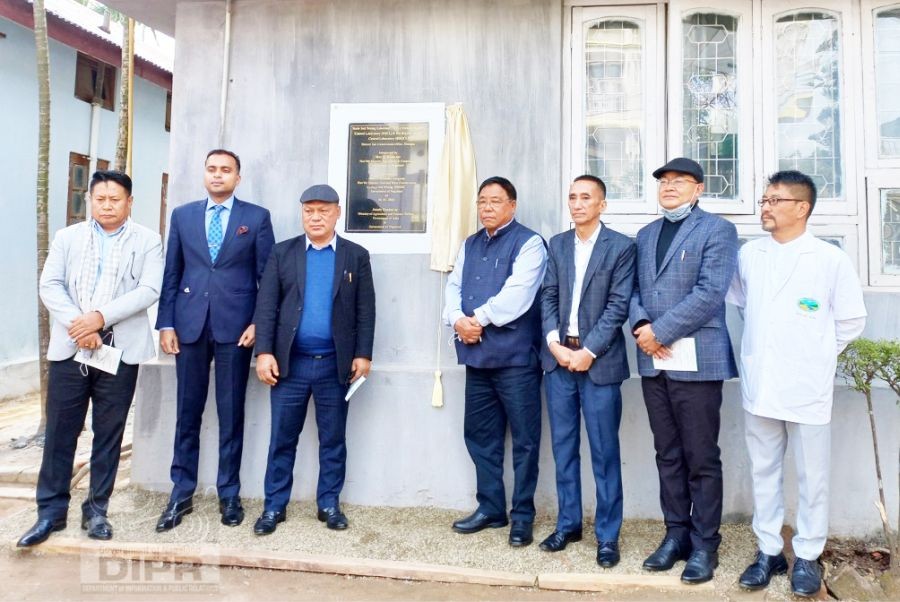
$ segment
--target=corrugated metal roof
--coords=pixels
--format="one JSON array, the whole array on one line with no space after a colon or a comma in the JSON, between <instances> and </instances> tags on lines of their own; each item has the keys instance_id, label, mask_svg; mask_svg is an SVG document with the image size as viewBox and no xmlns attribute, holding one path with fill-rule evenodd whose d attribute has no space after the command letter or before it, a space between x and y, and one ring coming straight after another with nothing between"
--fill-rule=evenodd
<instances>
[{"instance_id":1,"label":"corrugated metal roof","mask_svg":"<svg viewBox=\"0 0 900 602\"><path fill-rule=\"evenodd\" d=\"M123 25L115 22L109 22L109 31L103 30L104 16L85 6L70 0L44 0L47 12L79 28L84 31L116 46L121 47L123 35ZM138 23L135 32L135 55L171 73L174 65L174 39L167 35L153 30Z\"/></svg>"}]
</instances>

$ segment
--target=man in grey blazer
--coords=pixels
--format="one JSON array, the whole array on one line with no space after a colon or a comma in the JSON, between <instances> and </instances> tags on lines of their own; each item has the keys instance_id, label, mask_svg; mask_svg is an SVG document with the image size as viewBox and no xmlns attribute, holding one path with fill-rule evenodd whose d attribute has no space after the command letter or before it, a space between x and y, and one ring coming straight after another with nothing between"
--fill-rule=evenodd
<instances>
[{"instance_id":1,"label":"man in grey blazer","mask_svg":"<svg viewBox=\"0 0 900 602\"><path fill-rule=\"evenodd\" d=\"M599 219L606 207L606 187L602 180L591 174L577 177L569 188L568 206L575 228L553 237L549 243L549 257L542 292L542 328L546 343L541 352L555 465L559 512L555 531L541 543L541 550L555 552L582 538L582 501L579 452L582 412L589 441L596 492L595 532L598 544L597 563L604 568L614 567L620 560L618 539L624 513L618 432L622 411L621 383L630 376L622 327L626 319L633 286L636 248L629 238L606 227Z\"/></svg>"},{"instance_id":2,"label":"man in grey blazer","mask_svg":"<svg viewBox=\"0 0 900 602\"><path fill-rule=\"evenodd\" d=\"M77 440L85 421L88 404L92 401L92 445L90 486L82 507L82 527L92 539L110 540L113 530L106 516L118 466L122 438L137 379L139 364L154 357L155 351L147 310L159 297L164 267L160 235L130 220L132 180L122 172L100 171L93 174L90 184L91 218L57 232L40 277L40 298L51 314L51 335L48 352L50 362L46 414L46 438L36 493L38 521L17 543L20 548L44 542L52 532L65 529L70 498L69 489ZM83 362L114 358L101 368Z\"/></svg>"},{"instance_id":3,"label":"man in grey blazer","mask_svg":"<svg viewBox=\"0 0 900 602\"><path fill-rule=\"evenodd\" d=\"M681 578L684 583L701 583L712 579L718 561L719 531L722 509L722 472L718 442L723 381L738 375L725 320L724 299L736 267L737 235L733 224L696 206L704 188L702 166L687 158L675 158L652 174L659 181L658 197L664 216L644 227L637 233L637 285L631 298L630 321L638 348L637 358L643 393L653 434L660 484L660 500L667 532L659 548L644 561L645 570L659 571L671 569L677 560L688 559ZM654 363L672 359L672 346L684 338L683 345L694 342L696 369L669 369Z\"/></svg>"}]
</instances>

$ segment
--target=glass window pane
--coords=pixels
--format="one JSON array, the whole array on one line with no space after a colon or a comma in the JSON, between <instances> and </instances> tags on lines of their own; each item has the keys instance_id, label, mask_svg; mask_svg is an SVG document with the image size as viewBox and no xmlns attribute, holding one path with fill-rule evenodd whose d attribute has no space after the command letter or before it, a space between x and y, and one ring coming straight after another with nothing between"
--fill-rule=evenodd
<instances>
[{"instance_id":1,"label":"glass window pane","mask_svg":"<svg viewBox=\"0 0 900 602\"><path fill-rule=\"evenodd\" d=\"M889 158L900 157L900 70L897 66L900 59L900 8L893 8L877 13L875 21L875 49L876 111L879 145L879 156Z\"/></svg>"},{"instance_id":2,"label":"glass window pane","mask_svg":"<svg viewBox=\"0 0 900 602\"><path fill-rule=\"evenodd\" d=\"M699 162L705 173L705 195L721 200L739 200L738 163L738 141L739 117L736 96L737 85L736 40L738 19L732 16L699 13L685 17L682 22L683 52L682 77L683 154Z\"/></svg>"},{"instance_id":3,"label":"glass window pane","mask_svg":"<svg viewBox=\"0 0 900 602\"><path fill-rule=\"evenodd\" d=\"M776 79L774 88L777 104L777 156L779 169L796 169L809 175L816 183L820 198L839 199L844 197L843 174L840 152L840 83L839 79L840 57L840 24L838 18L827 13L811 12L800 12L778 18L775 24L775 55Z\"/></svg>"},{"instance_id":4,"label":"glass window pane","mask_svg":"<svg viewBox=\"0 0 900 602\"><path fill-rule=\"evenodd\" d=\"M643 198L643 130L644 120L643 97L643 31L637 23L620 19L603 19L587 23L585 30L585 98L584 113L585 135L585 172L601 177L607 185L607 198L633 200Z\"/></svg>"},{"instance_id":5,"label":"glass window pane","mask_svg":"<svg viewBox=\"0 0 900 602\"><path fill-rule=\"evenodd\" d=\"M882 274L900 275L900 188L881 190L882 257L881 270Z\"/></svg>"}]
</instances>

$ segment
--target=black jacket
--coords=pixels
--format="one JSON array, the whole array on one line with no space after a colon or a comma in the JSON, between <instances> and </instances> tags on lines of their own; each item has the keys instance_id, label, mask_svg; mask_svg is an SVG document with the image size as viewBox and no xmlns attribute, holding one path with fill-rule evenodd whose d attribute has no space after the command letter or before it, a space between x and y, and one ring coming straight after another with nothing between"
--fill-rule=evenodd
<instances>
[{"instance_id":1,"label":"black jacket","mask_svg":"<svg viewBox=\"0 0 900 602\"><path fill-rule=\"evenodd\" d=\"M274 245L260 283L254 318L256 329L256 354L274 354L279 366L280 380L288 376L290 352L300 322L305 288L307 240L305 234ZM369 254L364 247L337 236L333 286L332 329L338 372L342 379L348 377L355 357L372 358L375 322L375 294Z\"/></svg>"}]
</instances>

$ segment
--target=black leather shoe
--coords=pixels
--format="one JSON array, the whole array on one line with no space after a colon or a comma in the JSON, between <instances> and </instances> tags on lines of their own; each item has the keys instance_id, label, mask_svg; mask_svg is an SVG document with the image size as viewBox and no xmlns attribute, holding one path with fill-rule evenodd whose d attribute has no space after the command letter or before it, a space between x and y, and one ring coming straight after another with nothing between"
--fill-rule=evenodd
<instances>
[{"instance_id":1,"label":"black leather shoe","mask_svg":"<svg viewBox=\"0 0 900 602\"><path fill-rule=\"evenodd\" d=\"M619 547L617 542L602 542L598 544L597 557L597 564L603 568L611 568L615 566L619 563L620 559Z\"/></svg>"},{"instance_id":2,"label":"black leather shoe","mask_svg":"<svg viewBox=\"0 0 900 602\"><path fill-rule=\"evenodd\" d=\"M531 522L521 521L517 521L513 520L511 526L508 540L510 546L517 547L524 547L530 545L533 541L533 526Z\"/></svg>"},{"instance_id":3,"label":"black leather shoe","mask_svg":"<svg viewBox=\"0 0 900 602\"><path fill-rule=\"evenodd\" d=\"M577 542L582 540L582 530L569 532L555 531L549 535L546 539L541 542L540 549L549 552L556 552L564 550L569 543Z\"/></svg>"},{"instance_id":4,"label":"black leather shoe","mask_svg":"<svg viewBox=\"0 0 900 602\"><path fill-rule=\"evenodd\" d=\"M508 520L505 516L497 517L493 517L483 514L479 510L469 516L454 522L452 528L456 533L469 534L478 532L486 528L500 528L508 525Z\"/></svg>"},{"instance_id":5,"label":"black leather shoe","mask_svg":"<svg viewBox=\"0 0 900 602\"><path fill-rule=\"evenodd\" d=\"M319 509L317 513L317 519L320 521L325 522L328 529L335 530L343 530L347 529L349 525L347 517L342 513L339 506L331 507Z\"/></svg>"},{"instance_id":6,"label":"black leather shoe","mask_svg":"<svg viewBox=\"0 0 900 602\"><path fill-rule=\"evenodd\" d=\"M665 538L660 545L650 556L646 558L642 565L643 569L651 571L665 571L671 569L677 560L687 560L690 550L687 545L683 545L673 538Z\"/></svg>"},{"instance_id":7,"label":"black leather shoe","mask_svg":"<svg viewBox=\"0 0 900 602\"><path fill-rule=\"evenodd\" d=\"M267 535L272 533L276 530L277 524L286 521L286 513L283 509L282 511L264 511L257 520L254 526L254 533L257 535Z\"/></svg>"},{"instance_id":8,"label":"black leather shoe","mask_svg":"<svg viewBox=\"0 0 900 602\"><path fill-rule=\"evenodd\" d=\"M816 595L821 588L821 570L817 560L808 560L796 557L791 574L791 587L793 594L804 597L812 597Z\"/></svg>"},{"instance_id":9,"label":"black leather shoe","mask_svg":"<svg viewBox=\"0 0 900 602\"><path fill-rule=\"evenodd\" d=\"M773 575L786 574L788 566L783 553L773 556L768 555L759 550L755 561L745 569L739 579L739 586L747 590L758 590L768 586Z\"/></svg>"},{"instance_id":10,"label":"black leather shoe","mask_svg":"<svg viewBox=\"0 0 900 602\"><path fill-rule=\"evenodd\" d=\"M17 547L29 547L46 541L52 532L60 531L66 529L66 518L55 520L39 518L35 524L21 537L17 543Z\"/></svg>"},{"instance_id":11,"label":"black leather shoe","mask_svg":"<svg viewBox=\"0 0 900 602\"><path fill-rule=\"evenodd\" d=\"M694 550L690 555L681 576L681 581L687 584L699 584L709 581L713 578L715 569L718 565L718 553L702 550Z\"/></svg>"},{"instance_id":12,"label":"black leather shoe","mask_svg":"<svg viewBox=\"0 0 900 602\"><path fill-rule=\"evenodd\" d=\"M82 530L86 530L89 538L100 540L108 540L112 539L113 533L112 527L106 516L94 515L92 516L83 516L81 526Z\"/></svg>"},{"instance_id":13,"label":"black leather shoe","mask_svg":"<svg viewBox=\"0 0 900 602\"><path fill-rule=\"evenodd\" d=\"M228 526L237 526L241 524L244 519L244 510L241 504L241 499L237 496L220 499L221 524Z\"/></svg>"},{"instance_id":14,"label":"black leather shoe","mask_svg":"<svg viewBox=\"0 0 900 602\"><path fill-rule=\"evenodd\" d=\"M193 509L192 502L192 498L188 498L177 502L169 502L160 517L156 525L156 532L162 532L167 531L172 529L180 524L183 516L192 513Z\"/></svg>"}]
</instances>

